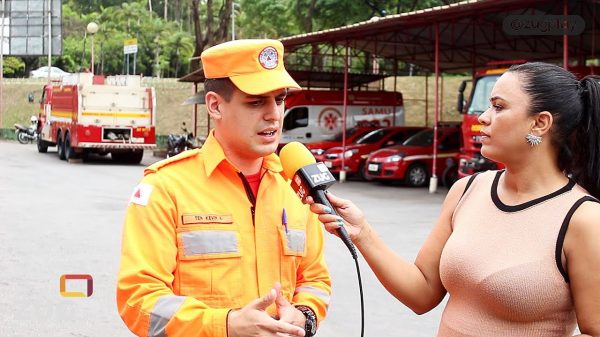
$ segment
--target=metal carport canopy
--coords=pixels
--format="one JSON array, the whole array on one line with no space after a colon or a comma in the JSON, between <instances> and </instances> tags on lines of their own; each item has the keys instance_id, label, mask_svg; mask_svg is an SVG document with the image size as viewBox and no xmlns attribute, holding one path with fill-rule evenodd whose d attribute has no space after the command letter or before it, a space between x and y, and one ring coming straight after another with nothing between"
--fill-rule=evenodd
<instances>
[{"instance_id":1,"label":"metal carport canopy","mask_svg":"<svg viewBox=\"0 0 600 337\"><path fill-rule=\"evenodd\" d=\"M585 65L585 58L596 57L598 27L600 27L597 16L600 8L600 1L596 0L547 1L533 0L471 0L444 6L372 19L367 21L342 27L288 37L281 39L288 55L301 47L314 44L328 44L348 47L368 52L381 58L390 58L413 64L433 71L435 67L435 36L436 24L439 25L439 70L443 72L460 72L471 71L484 67L489 61L523 59L562 63L564 54L563 47L567 41L569 61ZM518 25L535 24L552 24L555 17L548 16L566 14L582 18L585 25L582 33L568 36L568 41L561 33L531 35L519 34ZM539 18L545 15L548 22L528 22L526 18L534 15Z\"/></svg>"},{"instance_id":2,"label":"metal carport canopy","mask_svg":"<svg viewBox=\"0 0 600 337\"><path fill-rule=\"evenodd\" d=\"M307 46L329 45L346 47L344 67L345 77L344 91L348 91L348 49L360 50L376 57L413 64L435 72L435 111L433 169L429 190L434 193L437 188L436 164L437 150L437 125L439 117L439 95L438 80L440 72L474 72L494 61L524 59L560 63L565 67L572 64L580 66L585 65L588 58L595 58L596 32L599 26L596 15L600 5L598 0L571 0L553 1L531 0L470 0L454 4L378 18L352 25L289 37L281 39L288 55L300 52ZM311 71L317 73L324 70L310 64ZM561 24L573 29L572 33L560 29ZM294 65L288 63L288 70L294 77ZM340 179L344 180L345 175L342 168ZM344 130L346 117L346 105L344 111ZM547 25L545 32L540 25ZM319 48L312 48L314 54Z\"/></svg>"}]
</instances>

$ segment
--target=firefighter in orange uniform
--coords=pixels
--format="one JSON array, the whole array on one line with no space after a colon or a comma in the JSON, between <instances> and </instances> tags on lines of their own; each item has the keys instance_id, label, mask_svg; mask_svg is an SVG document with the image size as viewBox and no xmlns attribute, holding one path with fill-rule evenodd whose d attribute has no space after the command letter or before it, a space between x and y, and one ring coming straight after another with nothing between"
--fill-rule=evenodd
<instances>
[{"instance_id":1,"label":"firefighter in orange uniform","mask_svg":"<svg viewBox=\"0 0 600 337\"><path fill-rule=\"evenodd\" d=\"M275 40L236 40L206 49L201 56L205 78L205 100L207 109L215 125L202 148L188 151L152 165L145 170L143 179L133 192L126 214L122 246L122 255L117 288L117 304L120 315L130 330L139 336L197 337L290 336L313 336L317 326L326 315L331 290L329 273L324 258L324 242L322 225L294 193L275 153L280 137L286 91L300 88L284 69L282 44Z\"/></svg>"}]
</instances>

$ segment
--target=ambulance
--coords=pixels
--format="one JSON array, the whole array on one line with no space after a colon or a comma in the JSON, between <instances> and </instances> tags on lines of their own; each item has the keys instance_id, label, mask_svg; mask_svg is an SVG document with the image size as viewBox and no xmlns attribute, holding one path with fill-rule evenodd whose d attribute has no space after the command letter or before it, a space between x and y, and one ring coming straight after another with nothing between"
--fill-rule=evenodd
<instances>
[{"instance_id":1,"label":"ambulance","mask_svg":"<svg viewBox=\"0 0 600 337\"><path fill-rule=\"evenodd\" d=\"M343 130L343 115L344 111L343 100L344 91L314 90L290 91L286 99L286 110L284 114L283 129L281 144L296 141L303 143L308 143L331 140ZM374 127L404 126L405 122L405 117L402 94L398 92L376 91L350 91L347 96L347 108L346 127L350 128L355 126Z\"/></svg>"}]
</instances>

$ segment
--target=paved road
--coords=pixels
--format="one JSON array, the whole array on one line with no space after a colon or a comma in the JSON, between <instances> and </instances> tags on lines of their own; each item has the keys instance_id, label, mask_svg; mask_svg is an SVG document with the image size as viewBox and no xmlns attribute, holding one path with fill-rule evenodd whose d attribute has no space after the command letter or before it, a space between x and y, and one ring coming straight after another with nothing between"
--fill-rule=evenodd
<instances>
[{"instance_id":1,"label":"paved road","mask_svg":"<svg viewBox=\"0 0 600 337\"><path fill-rule=\"evenodd\" d=\"M35 146L0 141L0 337L36 336L67 337L132 337L118 316L115 303L115 285L119 259L122 221L129 196L140 177L144 166L159 159L147 154L141 165L117 165L104 158L96 158L92 163L70 164L58 160L56 153L38 154ZM332 189L338 195L351 199L361 207L383 238L398 254L412 260L438 214L445 190L431 196L426 190L359 182L336 184ZM394 299L378 282L364 261L360 260L364 289L366 313L365 337L397 336L402 337L435 336L442 308L418 317ZM326 253L334 284L334 293L328 318L322 325L317 337L360 337L360 310L356 272L353 261L340 240L328 235ZM93 296L87 298L66 298L59 295L60 276L64 274L91 274L94 280ZM86 290L82 286L71 290Z\"/></svg>"}]
</instances>

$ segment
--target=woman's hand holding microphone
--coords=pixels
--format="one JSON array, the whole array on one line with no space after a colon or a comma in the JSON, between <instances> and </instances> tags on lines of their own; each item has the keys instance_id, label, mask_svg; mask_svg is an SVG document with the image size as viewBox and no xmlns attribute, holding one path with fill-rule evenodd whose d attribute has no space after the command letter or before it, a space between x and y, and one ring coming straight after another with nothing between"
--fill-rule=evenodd
<instances>
[{"instance_id":1,"label":"woman's hand holding microphone","mask_svg":"<svg viewBox=\"0 0 600 337\"><path fill-rule=\"evenodd\" d=\"M371 230L370 226L367 222L362 211L351 201L337 197L330 192L327 192L326 196L339 215L334 214L327 206L315 203L311 197L308 197L307 201L310 206L310 210L314 213L318 215L319 221L323 223L326 229L329 233L337 235L337 229L344 226L354 244L359 245L364 239L368 237Z\"/></svg>"}]
</instances>

